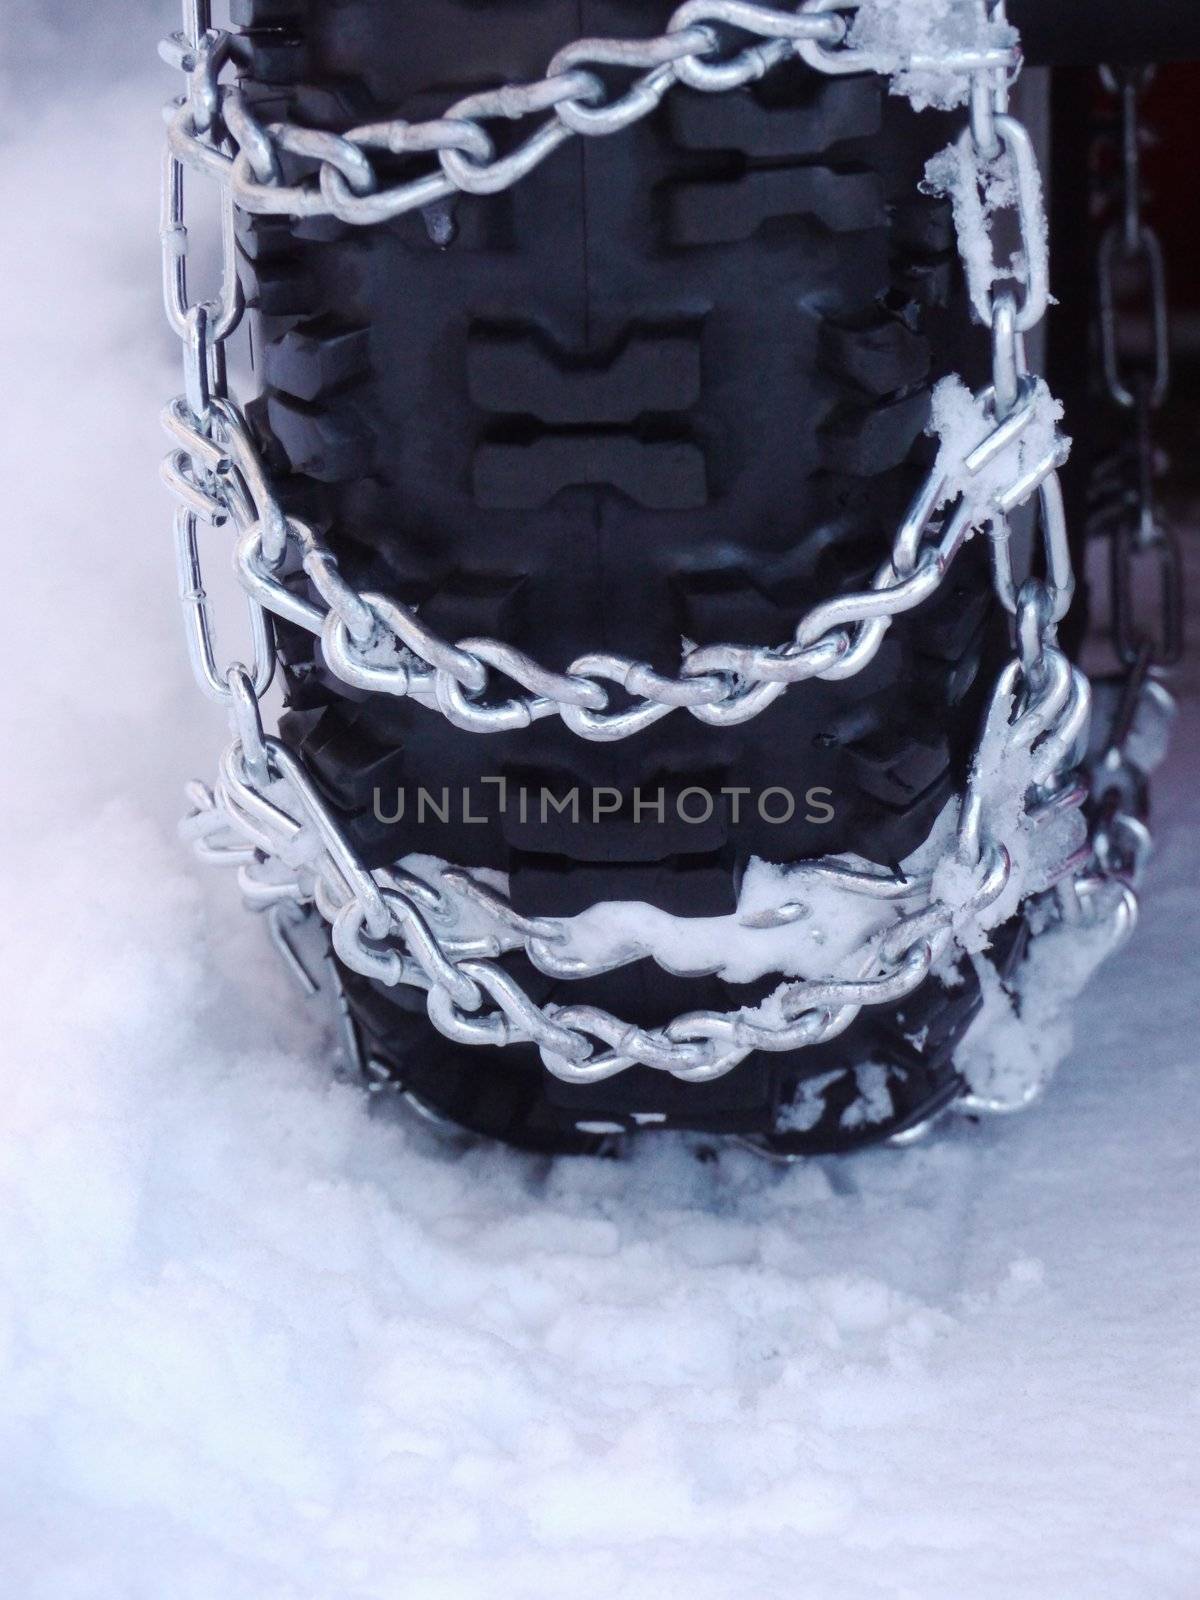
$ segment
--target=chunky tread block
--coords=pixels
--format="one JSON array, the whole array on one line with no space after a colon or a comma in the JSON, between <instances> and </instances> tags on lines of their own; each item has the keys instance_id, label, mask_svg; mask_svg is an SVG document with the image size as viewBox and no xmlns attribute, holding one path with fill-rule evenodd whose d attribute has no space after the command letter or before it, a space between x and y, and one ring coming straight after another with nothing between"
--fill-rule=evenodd
<instances>
[{"instance_id":1,"label":"chunky tread block","mask_svg":"<svg viewBox=\"0 0 1200 1600\"><path fill-rule=\"evenodd\" d=\"M506 769L508 802L502 824L504 836L511 849L529 856L553 854L570 861L626 864L711 854L725 848L731 836L729 798L720 792L730 781L725 772L655 773L629 784L584 787L572 771Z\"/></svg>"},{"instance_id":2,"label":"chunky tread block","mask_svg":"<svg viewBox=\"0 0 1200 1600\"><path fill-rule=\"evenodd\" d=\"M657 860L643 854L628 861L615 855L605 860L582 861L573 857L547 855L540 850L536 855L513 854L511 884L513 903L520 909L537 906L547 915L572 916L605 901L637 899L679 916L721 916L730 914L737 905L727 857L717 851L704 856L666 855ZM684 1009L695 1002L684 1001Z\"/></svg>"},{"instance_id":3,"label":"chunky tread block","mask_svg":"<svg viewBox=\"0 0 1200 1600\"><path fill-rule=\"evenodd\" d=\"M684 635L702 645L734 640L762 646L776 645L788 636L794 625L796 613L782 597L772 595L766 587L752 576L743 572L719 569L680 576L675 585L680 600Z\"/></svg>"},{"instance_id":4,"label":"chunky tread block","mask_svg":"<svg viewBox=\"0 0 1200 1600\"><path fill-rule=\"evenodd\" d=\"M272 356L273 387L276 392L311 402L365 374L368 364L369 338L366 328L344 326L332 316L299 324L279 338Z\"/></svg>"},{"instance_id":5,"label":"chunky tread block","mask_svg":"<svg viewBox=\"0 0 1200 1600\"><path fill-rule=\"evenodd\" d=\"M302 263L273 254L259 253L252 257L244 248L240 250L239 268L248 307L264 317L292 318L301 316L312 307L315 296L315 285L311 274Z\"/></svg>"},{"instance_id":6,"label":"chunky tread block","mask_svg":"<svg viewBox=\"0 0 1200 1600\"><path fill-rule=\"evenodd\" d=\"M704 458L697 446L687 441L644 441L625 433L576 432L544 435L527 443L484 442L476 449L473 466L474 503L488 510L535 510L547 506L556 494L571 487L608 486L647 510L676 511L702 507L709 499Z\"/></svg>"},{"instance_id":7,"label":"chunky tread block","mask_svg":"<svg viewBox=\"0 0 1200 1600\"><path fill-rule=\"evenodd\" d=\"M945 740L933 734L920 741L892 727L881 727L846 746L860 790L888 804L906 805L946 778L950 764L950 754Z\"/></svg>"},{"instance_id":8,"label":"chunky tread block","mask_svg":"<svg viewBox=\"0 0 1200 1600\"><path fill-rule=\"evenodd\" d=\"M867 171L837 171L824 167L791 166L750 170L731 180L682 181L670 187L665 194L665 231L668 242L677 249L735 243L750 239L768 223L778 219L808 219L837 234L864 232L879 227L883 220L883 195L877 174Z\"/></svg>"},{"instance_id":9,"label":"chunky tread block","mask_svg":"<svg viewBox=\"0 0 1200 1600\"><path fill-rule=\"evenodd\" d=\"M829 370L843 375L869 395L881 398L923 383L929 374L929 349L918 334L895 316L872 314L861 326L847 325L826 321L821 329L821 361Z\"/></svg>"},{"instance_id":10,"label":"chunky tread block","mask_svg":"<svg viewBox=\"0 0 1200 1600\"><path fill-rule=\"evenodd\" d=\"M700 354L698 333L637 331L609 358L578 357L547 345L546 341L521 330L491 330L475 327L469 335L467 358L468 395L474 404L492 413L529 415L549 424L570 425L631 423L645 414L684 411L696 405L700 397Z\"/></svg>"},{"instance_id":11,"label":"chunky tread block","mask_svg":"<svg viewBox=\"0 0 1200 1600\"><path fill-rule=\"evenodd\" d=\"M902 465L922 432L928 417L928 399L924 393L916 393L881 403L866 414L854 411L840 413L820 430L821 464L833 472L862 476Z\"/></svg>"},{"instance_id":12,"label":"chunky tread block","mask_svg":"<svg viewBox=\"0 0 1200 1600\"><path fill-rule=\"evenodd\" d=\"M323 483L345 482L358 477L369 469L371 458L370 442L365 428L347 416L312 407L272 393L268 396L267 417L272 432L286 453L292 470Z\"/></svg>"},{"instance_id":13,"label":"chunky tread block","mask_svg":"<svg viewBox=\"0 0 1200 1600\"><path fill-rule=\"evenodd\" d=\"M680 149L705 152L734 150L757 160L789 160L822 154L841 142L871 138L879 132L882 120L880 100L874 84L866 78L852 80L848 85L834 85L811 77L802 69L770 87L775 95L792 90L794 99L765 99L765 84L757 95L748 90L725 96L688 90L669 97L666 120L672 138Z\"/></svg>"}]
</instances>

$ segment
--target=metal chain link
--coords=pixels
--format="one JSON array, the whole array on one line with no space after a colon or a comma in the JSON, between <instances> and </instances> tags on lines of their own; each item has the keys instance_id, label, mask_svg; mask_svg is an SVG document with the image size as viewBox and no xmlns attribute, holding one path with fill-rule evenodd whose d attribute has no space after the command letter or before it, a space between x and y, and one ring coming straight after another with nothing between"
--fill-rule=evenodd
<instances>
[{"instance_id":1,"label":"metal chain link","mask_svg":"<svg viewBox=\"0 0 1200 1600\"><path fill-rule=\"evenodd\" d=\"M1155 486L1159 472L1154 439L1154 419L1166 400L1171 378L1166 274L1161 241L1144 213L1142 105L1154 74L1149 69L1102 70L1102 83L1119 108L1119 176L1111 207L1117 213L1105 227L1098 250L1101 365L1107 397L1125 424L1132 418L1127 444L1107 462L1098 482L1100 504L1091 527L1111 540L1113 646L1121 663L1131 669L1148 650L1151 667L1168 667L1178 662L1183 648L1182 574L1178 536L1163 514ZM1157 615L1140 619L1135 584L1137 566L1147 560L1155 564ZM1127 334L1145 329L1151 339L1148 357L1135 354Z\"/></svg>"},{"instance_id":2,"label":"metal chain link","mask_svg":"<svg viewBox=\"0 0 1200 1600\"><path fill-rule=\"evenodd\" d=\"M236 866L247 903L266 911L311 905L332 928L333 946L344 965L384 984L422 988L434 1026L464 1044L534 1043L551 1073L575 1083L593 1083L640 1064L698 1083L727 1073L753 1050L790 1051L836 1037L863 1009L908 995L958 946L1002 916L1015 869L1000 773L1027 775L1022 824L1079 805L1084 793L1068 779L1089 717L1089 684L1054 642L1074 587L1057 475L1067 444L1047 422L1049 393L1028 371L1024 340L1049 304L1044 214L1032 145L1007 106L1018 55L1009 47L884 63L854 49L846 36L855 5L809 0L794 13L738 0L687 0L662 36L648 41L582 40L558 53L543 82L470 95L433 123L388 122L338 135L274 124L262 129L220 73L229 42L210 28L205 0L186 0L184 26L164 52L187 76L187 89L172 117L164 189L164 265L168 314L184 345L184 393L163 416L176 445L164 471L181 504L177 525L182 600L200 686L229 707L233 731L215 791L193 784L186 832L206 860ZM977 434L945 447L869 590L817 605L778 650L719 644L690 651L674 679L624 657L592 652L557 674L497 640L442 640L409 605L348 585L317 532L284 513L244 417L227 392L223 347L242 314L233 249L232 208L304 216L322 211L363 223L435 202L456 189L488 194L518 181L570 135L612 133L651 111L674 82L713 92L747 83L794 53L819 72L919 70L963 77L971 116L957 147L953 198L959 226L993 239L995 195L1012 194L1019 244L1007 267L960 242L975 310L992 331L993 384L976 396ZM364 690L412 695L473 732L520 726L555 713L584 738L622 738L680 706L712 724L745 720L803 677L848 678L874 656L891 619L931 595L967 537L984 529L992 541L997 594L1013 616L1015 655L998 680L961 809L955 849L929 877L907 884L850 868L836 858L808 865L852 895L872 894L894 914L856 950L837 980L786 982L756 1010L689 1013L662 1029L641 1029L592 1006L537 1005L498 959L520 947L540 969L574 979L602 969L568 955L560 921L520 917L496 890L452 868L435 885L398 869L367 869L297 755L263 731L258 704L274 672L268 611L320 636L331 670ZM253 665L219 663L205 599L196 533L198 521L232 524L252 621ZM225 205L223 282L209 301L188 298L183 166L217 177ZM1089 849L1023 887L1129 924L1128 890L1106 897ZM1036 495L1042 514L1043 576L1014 573L1007 517ZM365 150L436 151L439 172L380 192ZM482 121L547 115L509 154L499 155ZM491 670L515 680L527 693L497 704L486 697ZM589 67L634 69L634 84L614 97ZM286 158L319 163L316 175L285 183ZM637 703L610 710L605 683L618 683ZM1003 22L1003 5L979 2L980 23ZM757 41L730 50L729 29ZM469 906L484 932L470 931L462 914Z\"/></svg>"},{"instance_id":3,"label":"metal chain link","mask_svg":"<svg viewBox=\"0 0 1200 1600\"><path fill-rule=\"evenodd\" d=\"M1164 255L1160 239L1146 215L1142 157L1148 138L1142 110L1154 77L1153 68L1104 68L1099 74L1115 132L1099 139L1095 176L1098 210L1106 221L1098 247L1098 339L1103 390L1122 441L1094 469L1087 537L1108 545L1110 636L1118 671L1100 685L1104 711L1091 758L1097 853L1110 869L1138 881L1150 854L1148 777L1164 753L1175 705L1162 679L1183 651L1183 569L1178 531L1165 514L1156 489L1160 468L1154 434L1155 419L1167 399L1170 381L1169 312ZM1112 145L1114 180L1106 182L1106 158Z\"/></svg>"}]
</instances>

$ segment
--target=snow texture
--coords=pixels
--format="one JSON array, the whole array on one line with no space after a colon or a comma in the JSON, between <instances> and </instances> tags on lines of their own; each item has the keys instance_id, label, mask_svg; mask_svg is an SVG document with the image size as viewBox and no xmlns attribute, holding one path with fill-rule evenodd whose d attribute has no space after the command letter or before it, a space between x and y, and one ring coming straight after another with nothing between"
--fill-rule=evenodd
<instances>
[{"instance_id":1,"label":"snow texture","mask_svg":"<svg viewBox=\"0 0 1200 1600\"><path fill-rule=\"evenodd\" d=\"M1037 378L1022 406L1030 416L1011 444L995 453L972 475L964 470L966 459L998 429L995 418L989 414L985 390L976 395L957 375L949 375L934 384L928 433L938 438L938 454L934 471L947 480L941 506L962 492L981 522L995 519L994 502L1049 455L1063 438L1057 425L1063 420L1063 404L1053 396L1044 379Z\"/></svg>"},{"instance_id":2,"label":"snow texture","mask_svg":"<svg viewBox=\"0 0 1200 1600\"><path fill-rule=\"evenodd\" d=\"M969 94L969 78L965 73L951 76L913 64L913 58L943 57L949 52L1009 48L1018 40L1015 28L988 18L984 0L863 0L849 34L851 46L878 61L882 69L889 72L891 93L908 98L915 109L951 109L965 104Z\"/></svg>"},{"instance_id":3,"label":"snow texture","mask_svg":"<svg viewBox=\"0 0 1200 1600\"><path fill-rule=\"evenodd\" d=\"M809 865L782 866L753 857L747 865L734 914L684 918L640 901L601 901L570 917L555 918L562 935L552 948L556 959L584 960L601 972L637 953L651 957L666 970L682 974L718 973L732 982L747 983L772 973L814 980L858 978L867 944L920 902L917 898L900 905L867 895L850 895ZM950 803L927 840L899 865L905 878L921 877L927 897L929 875L941 855L953 845L958 802ZM459 902L456 918L445 929L448 937L506 936L504 926L472 905ZM399 867L435 886L447 863L436 857L411 853L400 860ZM508 895L507 874L474 868L471 875ZM852 854L832 858L845 867L879 874L880 867ZM523 940L508 932L507 947L516 948ZM778 912L787 918L775 926L758 922L763 917L774 925Z\"/></svg>"},{"instance_id":4,"label":"snow texture","mask_svg":"<svg viewBox=\"0 0 1200 1600\"><path fill-rule=\"evenodd\" d=\"M1037 1113L1018 1121L955 1125L934 1145L777 1169L734 1147L701 1161L694 1141L649 1137L627 1161L546 1163L491 1149L458 1150L368 1111L355 1092L329 1084L317 1034L225 877L203 877L174 839L181 776L210 772L224 728L191 687L178 628L156 412L177 381L173 341L159 324L155 231L161 74L120 75L120 60L147 57L168 15L101 7L70 14L69 50L21 28L24 127L5 112L3 273L10 380L2 392L7 520L4 1035L0 1176L0 1594L35 1600L531 1600L602 1594L629 1600L840 1600L1195 1597L1200 1556L1196 1055L1194 698L1160 793L1160 849L1139 940L1077 1007L1080 1048ZM95 73L45 94L67 62Z\"/></svg>"},{"instance_id":5,"label":"snow texture","mask_svg":"<svg viewBox=\"0 0 1200 1600\"><path fill-rule=\"evenodd\" d=\"M997 215L1011 209L1019 216L1019 184L1012 150L992 162L982 160L971 141L961 137L928 161L922 187L930 194L946 196L951 200L958 248L963 258L976 319L990 327L991 290L1008 277L1027 284L1048 279L1050 257L1040 170L1027 173L1026 223L1021 236L1021 245L1007 262L996 258L993 236Z\"/></svg>"}]
</instances>

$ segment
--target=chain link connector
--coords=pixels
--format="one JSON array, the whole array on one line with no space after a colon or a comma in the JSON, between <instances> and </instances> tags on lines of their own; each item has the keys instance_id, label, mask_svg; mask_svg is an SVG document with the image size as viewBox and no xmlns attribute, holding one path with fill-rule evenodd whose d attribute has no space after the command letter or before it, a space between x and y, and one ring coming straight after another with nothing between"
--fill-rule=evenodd
<instances>
[{"instance_id":1,"label":"chain link connector","mask_svg":"<svg viewBox=\"0 0 1200 1600\"><path fill-rule=\"evenodd\" d=\"M1123 409L1132 410L1138 405L1138 383L1125 366L1119 346L1116 278L1119 265L1128 269L1135 266L1142 275L1142 300L1148 311L1146 321L1152 337L1148 399L1151 410L1158 410L1165 401L1170 381L1169 325L1165 262L1160 240L1152 228L1144 224L1139 227L1135 246L1130 249L1120 224L1113 223L1105 233L1098 248L1101 346L1105 382L1112 400Z\"/></svg>"},{"instance_id":2,"label":"chain link connector","mask_svg":"<svg viewBox=\"0 0 1200 1600\"><path fill-rule=\"evenodd\" d=\"M1011 169L1020 246L1008 268L1002 268L991 253L987 262L982 262L974 250L965 250L963 257L973 307L983 327L993 327L995 311L993 285L1009 276L1021 280L1024 293L1014 312L1015 332L1025 334L1042 322L1049 304L1049 251L1046 216L1037 158L1028 132L1014 117L1004 114L995 116L994 129L1002 150L995 162L1007 157ZM989 163L976 148L972 128L966 128L958 141L959 171L976 175L973 182L963 180L955 205L956 214L961 210L960 236L991 238L991 229L980 188Z\"/></svg>"},{"instance_id":3,"label":"chain link connector","mask_svg":"<svg viewBox=\"0 0 1200 1600\"><path fill-rule=\"evenodd\" d=\"M229 704L233 695L228 680L229 668L222 670L217 663L214 632L203 577L202 561L199 549L197 512L182 504L176 510L174 522L179 594L193 673L201 690L216 703ZM245 596L252 643L252 681L254 692L259 698L266 693L274 676L275 658L272 636L264 612L252 597Z\"/></svg>"},{"instance_id":4,"label":"chain link connector","mask_svg":"<svg viewBox=\"0 0 1200 1600\"><path fill-rule=\"evenodd\" d=\"M1139 526L1127 524L1118 529L1111 541L1113 636L1118 657L1126 667L1133 667L1148 647L1153 665L1162 668L1173 666L1181 659L1184 646L1184 621L1182 555L1176 529L1159 525L1156 537L1146 541ZM1158 611L1153 625L1147 625L1138 616L1138 567L1151 562L1157 570Z\"/></svg>"},{"instance_id":5,"label":"chain link connector","mask_svg":"<svg viewBox=\"0 0 1200 1600\"><path fill-rule=\"evenodd\" d=\"M1059 462L1057 456L1040 464L1020 488L1041 476L1036 485L1044 572L1050 598L1052 622L1061 621L1070 608L1075 590L1075 580L1061 482L1056 469ZM990 539L994 585L998 598L1011 615L1017 615L1019 608L1018 584L1014 574L1011 534L1008 515L1029 496L1023 491L1018 499L1015 490L1013 496L1002 498L999 503L1000 515L992 527Z\"/></svg>"},{"instance_id":6,"label":"chain link connector","mask_svg":"<svg viewBox=\"0 0 1200 1600\"><path fill-rule=\"evenodd\" d=\"M266 746L259 699L249 674L240 662L234 662L226 673L226 683L229 693L233 732L241 747L242 760L252 782L264 789L270 784L269 754Z\"/></svg>"}]
</instances>

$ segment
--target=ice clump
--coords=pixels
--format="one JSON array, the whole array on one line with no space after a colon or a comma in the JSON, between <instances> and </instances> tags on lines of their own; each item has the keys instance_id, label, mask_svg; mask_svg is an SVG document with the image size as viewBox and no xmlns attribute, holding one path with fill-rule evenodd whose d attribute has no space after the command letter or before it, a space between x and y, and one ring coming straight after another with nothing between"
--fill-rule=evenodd
<instances>
[{"instance_id":1,"label":"ice clump","mask_svg":"<svg viewBox=\"0 0 1200 1600\"><path fill-rule=\"evenodd\" d=\"M952 109L965 103L970 92L967 73L948 73L934 69L921 58L941 58L953 52L1011 48L1018 43L1017 30L1007 23L989 18L981 0L863 0L849 34L850 46L879 60L881 69L889 72L892 93L908 98L915 109Z\"/></svg>"}]
</instances>

